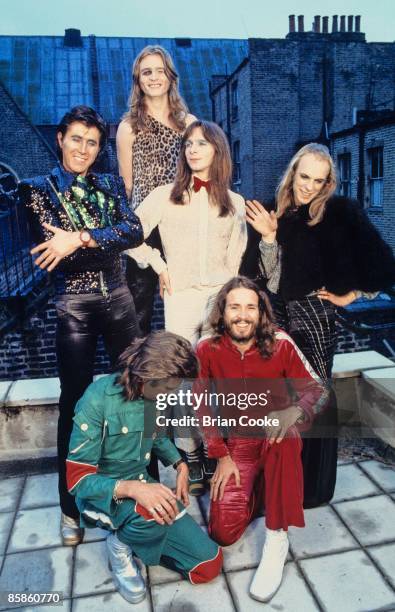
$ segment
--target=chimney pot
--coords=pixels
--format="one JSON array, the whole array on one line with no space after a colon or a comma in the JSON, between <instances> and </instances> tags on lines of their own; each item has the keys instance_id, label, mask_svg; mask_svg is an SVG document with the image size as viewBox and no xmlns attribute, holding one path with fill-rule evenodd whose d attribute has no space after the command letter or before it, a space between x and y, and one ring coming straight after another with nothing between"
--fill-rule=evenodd
<instances>
[{"instance_id":1,"label":"chimney pot","mask_svg":"<svg viewBox=\"0 0 395 612\"><path fill-rule=\"evenodd\" d=\"M324 16L322 22L322 32L325 34L329 33L328 32L328 24L329 20L328 16Z\"/></svg>"},{"instance_id":2,"label":"chimney pot","mask_svg":"<svg viewBox=\"0 0 395 612\"><path fill-rule=\"evenodd\" d=\"M359 15L355 16L355 32L360 32L361 17L362 16Z\"/></svg>"},{"instance_id":3,"label":"chimney pot","mask_svg":"<svg viewBox=\"0 0 395 612\"><path fill-rule=\"evenodd\" d=\"M81 31L78 29L72 28L68 28L70 29L65 29L64 42L64 46L67 47L80 47L84 46L82 44Z\"/></svg>"},{"instance_id":4,"label":"chimney pot","mask_svg":"<svg viewBox=\"0 0 395 612\"><path fill-rule=\"evenodd\" d=\"M353 15L349 15L348 17L347 30L349 32L353 32L353 19L354 19Z\"/></svg>"},{"instance_id":5,"label":"chimney pot","mask_svg":"<svg viewBox=\"0 0 395 612\"><path fill-rule=\"evenodd\" d=\"M298 32L304 32L304 17L303 15L299 15L298 18Z\"/></svg>"},{"instance_id":6,"label":"chimney pot","mask_svg":"<svg viewBox=\"0 0 395 612\"><path fill-rule=\"evenodd\" d=\"M314 17L313 31L317 33L320 33L320 23L321 17L318 15Z\"/></svg>"},{"instance_id":7,"label":"chimney pot","mask_svg":"<svg viewBox=\"0 0 395 612\"><path fill-rule=\"evenodd\" d=\"M344 15L343 14L340 18L340 32L345 32L346 30L346 16Z\"/></svg>"},{"instance_id":8,"label":"chimney pot","mask_svg":"<svg viewBox=\"0 0 395 612\"><path fill-rule=\"evenodd\" d=\"M338 31L338 15L333 15L332 20L332 33L337 33Z\"/></svg>"},{"instance_id":9,"label":"chimney pot","mask_svg":"<svg viewBox=\"0 0 395 612\"><path fill-rule=\"evenodd\" d=\"M295 15L293 14L294 15L289 15L289 32L291 33L295 32Z\"/></svg>"}]
</instances>

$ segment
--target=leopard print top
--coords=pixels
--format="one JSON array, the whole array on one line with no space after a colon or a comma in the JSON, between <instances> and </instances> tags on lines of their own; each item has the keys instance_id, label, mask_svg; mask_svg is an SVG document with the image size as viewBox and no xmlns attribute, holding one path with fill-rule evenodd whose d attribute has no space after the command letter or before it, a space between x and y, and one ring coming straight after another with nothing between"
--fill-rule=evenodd
<instances>
[{"instance_id":1,"label":"leopard print top","mask_svg":"<svg viewBox=\"0 0 395 612\"><path fill-rule=\"evenodd\" d=\"M147 115L147 128L138 132L132 146L133 158L133 177L132 200L132 208L135 209L156 187L173 182L175 175L177 161L181 146L182 134L163 124L151 116Z\"/></svg>"}]
</instances>

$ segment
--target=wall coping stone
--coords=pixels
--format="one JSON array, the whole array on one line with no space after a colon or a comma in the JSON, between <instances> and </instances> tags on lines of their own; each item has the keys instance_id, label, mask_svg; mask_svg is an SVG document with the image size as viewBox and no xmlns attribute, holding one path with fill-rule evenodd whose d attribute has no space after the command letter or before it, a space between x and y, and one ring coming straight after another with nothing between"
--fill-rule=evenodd
<instances>
[{"instance_id":1,"label":"wall coping stone","mask_svg":"<svg viewBox=\"0 0 395 612\"><path fill-rule=\"evenodd\" d=\"M395 401L395 366L391 368L383 368L377 369L362 373L362 376L365 381L373 386Z\"/></svg>"},{"instance_id":2,"label":"wall coping stone","mask_svg":"<svg viewBox=\"0 0 395 612\"><path fill-rule=\"evenodd\" d=\"M390 368L394 367L394 362L376 351L369 350L350 353L341 353L335 355L332 373L333 378L346 378L360 376L364 371L380 368Z\"/></svg>"}]
</instances>

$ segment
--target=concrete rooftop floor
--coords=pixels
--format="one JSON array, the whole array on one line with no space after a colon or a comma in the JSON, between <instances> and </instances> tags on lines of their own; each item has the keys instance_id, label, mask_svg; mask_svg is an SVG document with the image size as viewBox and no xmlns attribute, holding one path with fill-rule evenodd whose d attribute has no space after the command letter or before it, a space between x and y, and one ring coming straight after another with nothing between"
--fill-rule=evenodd
<instances>
[{"instance_id":1,"label":"concrete rooftop floor","mask_svg":"<svg viewBox=\"0 0 395 612\"><path fill-rule=\"evenodd\" d=\"M59 609L65 612L91 612L132 610L136 612L251 612L269 610L286 612L335 611L345 612L395 610L395 468L374 459L340 461L335 496L330 504L306 511L306 529L290 529L290 553L285 568L283 582L275 597L267 604L254 601L248 596L248 587L260 557L265 531L263 518L256 519L239 542L224 550L224 571L216 580L206 585L192 586L175 573L160 567L151 567L147 570L148 594L143 602L133 606L122 599L115 590L107 565L104 540L106 533L100 529L88 530L83 543L74 548L61 546L59 531L60 513L57 496L57 476L53 473L11 478L0 480L0 592L41 592L62 591L64 599L63 607L43 606L19 607L24 610L45 611ZM204 528L207 520L208 494L198 500L192 499L189 511ZM174 473L171 468L163 471L163 481L168 485ZM0 610L12 609L4 600L4 594Z\"/></svg>"}]
</instances>

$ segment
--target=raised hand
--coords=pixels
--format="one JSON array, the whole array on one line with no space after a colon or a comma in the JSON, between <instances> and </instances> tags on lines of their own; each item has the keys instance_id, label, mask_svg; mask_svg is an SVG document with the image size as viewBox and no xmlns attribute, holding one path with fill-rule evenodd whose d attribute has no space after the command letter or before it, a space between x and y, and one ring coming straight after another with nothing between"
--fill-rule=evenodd
<instances>
[{"instance_id":1,"label":"raised hand","mask_svg":"<svg viewBox=\"0 0 395 612\"><path fill-rule=\"evenodd\" d=\"M276 235L278 224L276 215L274 211L268 213L262 204L256 200L246 200L246 220L262 237L267 242L274 242Z\"/></svg>"}]
</instances>

